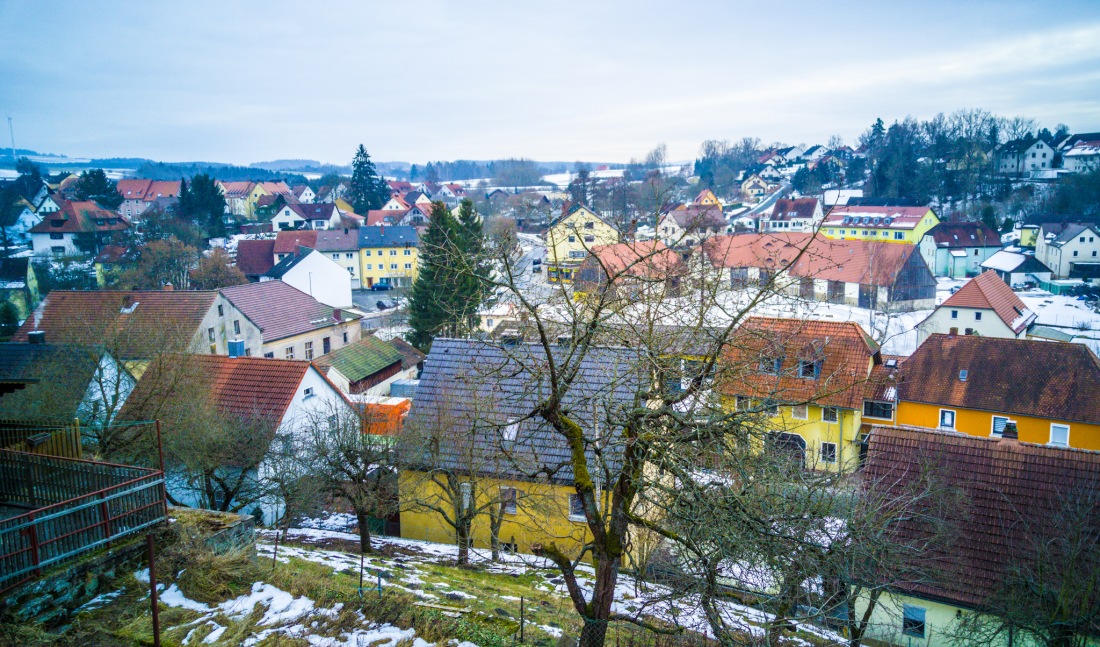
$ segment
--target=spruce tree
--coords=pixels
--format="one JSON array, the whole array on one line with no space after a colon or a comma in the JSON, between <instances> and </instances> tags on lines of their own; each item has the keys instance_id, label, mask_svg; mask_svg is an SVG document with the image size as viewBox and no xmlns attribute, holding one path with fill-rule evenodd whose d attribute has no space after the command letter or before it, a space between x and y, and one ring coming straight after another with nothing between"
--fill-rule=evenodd
<instances>
[{"instance_id":1,"label":"spruce tree","mask_svg":"<svg viewBox=\"0 0 1100 647\"><path fill-rule=\"evenodd\" d=\"M444 204L436 201L433 205L427 231L419 243L418 264L419 268L417 280L414 284L409 306L409 324L412 330L407 337L409 342L427 353L435 336L442 334L456 335L454 323L460 272L455 263L455 242L458 236L459 224Z\"/></svg>"},{"instance_id":2,"label":"spruce tree","mask_svg":"<svg viewBox=\"0 0 1100 647\"><path fill-rule=\"evenodd\" d=\"M457 253L461 255L457 260L461 273L458 290L456 297L460 324L467 333L478 327L479 321L478 311L488 289L489 268L486 253L482 221L471 200L465 198L460 204L458 222Z\"/></svg>"},{"instance_id":3,"label":"spruce tree","mask_svg":"<svg viewBox=\"0 0 1100 647\"><path fill-rule=\"evenodd\" d=\"M212 238L226 236L226 230L224 221L226 202L213 177L203 174L198 174L193 177L189 187L185 182L181 185L181 194L177 209L180 218L192 222L201 227L205 227L208 237Z\"/></svg>"},{"instance_id":4,"label":"spruce tree","mask_svg":"<svg viewBox=\"0 0 1100 647\"><path fill-rule=\"evenodd\" d=\"M379 175L364 146L360 143L352 164L352 177L349 185L347 197L356 213L364 215L370 210L380 209L389 199L389 188L384 179Z\"/></svg>"}]
</instances>

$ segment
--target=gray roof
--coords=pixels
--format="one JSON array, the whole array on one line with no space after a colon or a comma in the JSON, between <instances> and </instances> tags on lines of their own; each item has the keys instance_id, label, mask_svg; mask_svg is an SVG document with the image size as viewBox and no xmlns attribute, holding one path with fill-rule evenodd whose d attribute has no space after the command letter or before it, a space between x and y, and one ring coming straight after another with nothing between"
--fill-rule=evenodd
<instances>
[{"instance_id":1,"label":"gray roof","mask_svg":"<svg viewBox=\"0 0 1100 647\"><path fill-rule=\"evenodd\" d=\"M415 228L410 226L370 226L359 228L359 248L410 246L415 248L418 244L418 236Z\"/></svg>"},{"instance_id":2,"label":"gray roof","mask_svg":"<svg viewBox=\"0 0 1100 647\"><path fill-rule=\"evenodd\" d=\"M542 345L523 343L504 345L491 342L440 338L433 342L406 426L414 436L439 438L439 452L425 452L407 439L402 450L407 460L428 467L527 480L544 478L556 483L572 483L573 476L568 445L552 427L533 412L548 393L548 363ZM617 448L623 411L635 406L635 398L641 391L639 352L622 348L590 348L579 362L567 346L554 353L555 362L567 367L579 365L577 375L563 401L567 413L584 430L587 456L594 479L602 469L617 470L620 452ZM514 429L514 441L505 437Z\"/></svg>"},{"instance_id":3,"label":"gray roof","mask_svg":"<svg viewBox=\"0 0 1100 647\"><path fill-rule=\"evenodd\" d=\"M1096 231L1096 227L1088 223L1043 223L1040 230L1047 236L1054 233L1054 238L1048 242L1054 245L1060 247L1082 233L1089 230Z\"/></svg>"}]
</instances>

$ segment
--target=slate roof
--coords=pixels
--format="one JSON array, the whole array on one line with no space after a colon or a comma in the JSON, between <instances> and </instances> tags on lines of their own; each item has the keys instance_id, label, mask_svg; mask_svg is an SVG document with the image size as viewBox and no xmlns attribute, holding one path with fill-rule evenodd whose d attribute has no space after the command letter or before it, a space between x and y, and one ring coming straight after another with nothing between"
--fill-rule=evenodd
<instances>
[{"instance_id":1,"label":"slate roof","mask_svg":"<svg viewBox=\"0 0 1100 647\"><path fill-rule=\"evenodd\" d=\"M547 358L540 345L519 343L507 347L484 341L438 338L433 342L406 427L414 430L438 429L440 452L434 457L420 454L417 448L406 443L401 449L409 460L426 460L438 468L528 480L536 473L556 483L572 483L569 447L561 436L540 418L532 416L537 403L547 396ZM600 465L595 449L600 446L602 459L614 468L620 454L616 444L622 431L614 424L625 408L631 408L641 387L638 352L620 348L590 348L569 391L564 397L564 406L584 431L589 469L595 471ZM564 346L555 357L562 362L571 353ZM514 430L514 441L505 437Z\"/></svg>"},{"instance_id":2,"label":"slate roof","mask_svg":"<svg viewBox=\"0 0 1100 647\"><path fill-rule=\"evenodd\" d=\"M285 258L271 268L264 276L274 279L281 279L284 275L310 255L317 251L306 247L300 247L296 253Z\"/></svg>"},{"instance_id":3,"label":"slate roof","mask_svg":"<svg viewBox=\"0 0 1100 647\"><path fill-rule=\"evenodd\" d=\"M361 227L358 231L359 248L396 247L417 247L419 238L415 227L407 226L391 226L387 225L375 227L371 226Z\"/></svg>"},{"instance_id":4,"label":"slate roof","mask_svg":"<svg viewBox=\"0 0 1100 647\"><path fill-rule=\"evenodd\" d=\"M977 247L995 247L1000 248L1002 245L1000 235L988 226L977 222L941 222L924 235L931 236L938 248L957 249Z\"/></svg>"},{"instance_id":5,"label":"slate roof","mask_svg":"<svg viewBox=\"0 0 1100 647\"><path fill-rule=\"evenodd\" d=\"M724 353L718 381L718 390L723 393L791 403L812 402L821 406L832 406L850 409L862 409L864 399L873 399L882 386L869 380L873 365L882 363L878 345L855 322L844 322L750 317L734 332ZM800 361L821 362L819 376L815 379L799 377ZM780 374L774 374L773 359L781 359Z\"/></svg>"},{"instance_id":6,"label":"slate roof","mask_svg":"<svg viewBox=\"0 0 1100 647\"><path fill-rule=\"evenodd\" d=\"M372 335L368 335L353 343L335 350L314 360L314 364L324 371L331 367L337 370L352 383L358 382L386 369L403 360L403 354L391 344Z\"/></svg>"},{"instance_id":7,"label":"slate roof","mask_svg":"<svg viewBox=\"0 0 1100 647\"><path fill-rule=\"evenodd\" d=\"M0 382L22 382L26 384L24 388L0 397L0 419L18 419L51 418L57 420L71 420L76 417L82 401L100 361L101 351L72 345L54 344L0 343ZM105 382L104 387L109 390L111 386Z\"/></svg>"},{"instance_id":8,"label":"slate roof","mask_svg":"<svg viewBox=\"0 0 1100 647\"><path fill-rule=\"evenodd\" d=\"M291 210L305 220L323 220L327 221L331 219L334 211L337 211L336 205L332 203L292 203L287 205Z\"/></svg>"},{"instance_id":9,"label":"slate roof","mask_svg":"<svg viewBox=\"0 0 1100 647\"><path fill-rule=\"evenodd\" d=\"M727 224L720 205L697 205L693 204L681 209L676 209L668 212L664 215L673 219L678 226L688 231L699 231L709 229L723 230Z\"/></svg>"},{"instance_id":10,"label":"slate roof","mask_svg":"<svg viewBox=\"0 0 1100 647\"><path fill-rule=\"evenodd\" d=\"M426 355L411 344L400 338L395 337L387 342L390 344L402 354L402 370L408 370L417 366L426 359Z\"/></svg>"},{"instance_id":11,"label":"slate roof","mask_svg":"<svg viewBox=\"0 0 1100 647\"><path fill-rule=\"evenodd\" d=\"M1030 544L1037 533L1042 537L1048 532L1062 533L1066 530L1050 526L1051 511L1059 509L1061 499L1094 488L1100 480L1100 452L1040 446L1008 439L987 438L917 428L875 427L870 432L867 459L859 475L865 484L886 496L895 493L904 497L927 472L926 464L931 461L947 484L958 488L968 505L947 507L948 521L959 530L944 553L927 553L927 560L946 569L944 576L932 582L925 579L896 585L904 591L937 599L945 599L970 607L979 607L1002 580L1005 569L1033 558L1037 552ZM895 542L919 542L928 530L920 515L913 515L898 522Z\"/></svg>"},{"instance_id":12,"label":"slate roof","mask_svg":"<svg viewBox=\"0 0 1100 647\"><path fill-rule=\"evenodd\" d=\"M354 251L358 251L358 228L348 227L342 227L340 228L320 230L315 231L316 237L316 241L313 248L321 252Z\"/></svg>"},{"instance_id":13,"label":"slate roof","mask_svg":"<svg viewBox=\"0 0 1100 647\"><path fill-rule=\"evenodd\" d=\"M772 220L782 221L796 219L803 219L808 220L813 218L818 202L817 198L802 198L794 199L782 198L775 201L769 219Z\"/></svg>"},{"instance_id":14,"label":"slate roof","mask_svg":"<svg viewBox=\"0 0 1100 647\"><path fill-rule=\"evenodd\" d=\"M899 400L1029 416L1046 419L1100 424L1100 361L1085 345L962 335L932 334L901 366L898 389ZM968 370L966 381L959 381L960 370Z\"/></svg>"},{"instance_id":15,"label":"slate roof","mask_svg":"<svg viewBox=\"0 0 1100 647\"><path fill-rule=\"evenodd\" d=\"M961 289L944 301L941 307L961 307L993 310L1009 329L1016 333L1027 328L1037 317L1022 301L1008 285L994 271L989 270L964 284Z\"/></svg>"},{"instance_id":16,"label":"slate roof","mask_svg":"<svg viewBox=\"0 0 1100 647\"><path fill-rule=\"evenodd\" d=\"M279 280L270 280L223 288L220 292L250 320L259 327L265 344L281 339L330 327L336 323L333 308L318 301L311 296ZM361 317L341 310L341 320L357 319Z\"/></svg>"},{"instance_id":17,"label":"slate roof","mask_svg":"<svg viewBox=\"0 0 1100 647\"><path fill-rule=\"evenodd\" d=\"M108 350L119 359L147 359L163 352L188 352L201 326L203 319L213 306L217 293L213 291L75 291L53 290L47 294L39 305L12 337L12 341L24 342L31 331L45 331L47 343L105 344Z\"/></svg>"},{"instance_id":18,"label":"slate roof","mask_svg":"<svg viewBox=\"0 0 1100 647\"><path fill-rule=\"evenodd\" d=\"M269 239L249 240L245 239L237 242L236 266L247 276L260 276L271 270L274 265L274 255L277 240Z\"/></svg>"}]
</instances>

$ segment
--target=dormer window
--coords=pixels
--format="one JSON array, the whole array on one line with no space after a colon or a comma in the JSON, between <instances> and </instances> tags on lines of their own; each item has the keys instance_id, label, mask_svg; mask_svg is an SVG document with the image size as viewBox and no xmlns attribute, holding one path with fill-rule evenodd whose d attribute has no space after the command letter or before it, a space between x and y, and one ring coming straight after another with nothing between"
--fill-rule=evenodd
<instances>
[{"instance_id":1,"label":"dormer window","mask_svg":"<svg viewBox=\"0 0 1100 647\"><path fill-rule=\"evenodd\" d=\"M802 378L816 379L820 377L821 371L823 364L823 360L801 360L799 363L799 377Z\"/></svg>"},{"instance_id":2,"label":"dormer window","mask_svg":"<svg viewBox=\"0 0 1100 647\"><path fill-rule=\"evenodd\" d=\"M966 369L961 369L959 372L959 381L962 382L966 382L968 378L968 370Z\"/></svg>"}]
</instances>

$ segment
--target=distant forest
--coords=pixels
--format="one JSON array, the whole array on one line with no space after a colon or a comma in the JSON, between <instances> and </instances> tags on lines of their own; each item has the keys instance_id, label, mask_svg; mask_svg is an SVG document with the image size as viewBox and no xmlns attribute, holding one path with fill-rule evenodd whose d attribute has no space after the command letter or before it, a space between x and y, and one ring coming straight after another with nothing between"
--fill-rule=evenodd
<instances>
[{"instance_id":1,"label":"distant forest","mask_svg":"<svg viewBox=\"0 0 1100 647\"><path fill-rule=\"evenodd\" d=\"M134 172L134 177L145 178L156 180L175 180L192 177L198 174L206 174L224 181L269 181L284 180L289 184L306 184L307 180L303 175L291 173L275 172L266 169L207 163L184 163L178 164L155 162L144 162Z\"/></svg>"}]
</instances>

